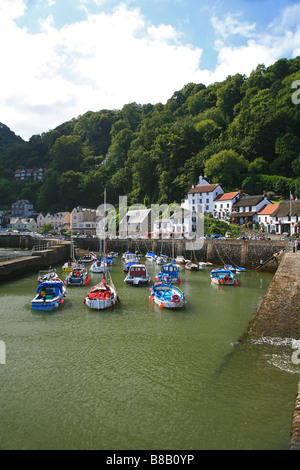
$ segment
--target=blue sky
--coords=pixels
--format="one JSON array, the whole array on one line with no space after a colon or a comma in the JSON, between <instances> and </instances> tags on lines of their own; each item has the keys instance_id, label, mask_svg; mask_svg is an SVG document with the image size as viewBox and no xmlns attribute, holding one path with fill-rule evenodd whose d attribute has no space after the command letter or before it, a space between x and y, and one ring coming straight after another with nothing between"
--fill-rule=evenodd
<instances>
[{"instance_id":1,"label":"blue sky","mask_svg":"<svg viewBox=\"0 0 300 470\"><path fill-rule=\"evenodd\" d=\"M89 110L120 109L124 104L135 101L140 104L166 102L172 94L190 82L208 84L223 80L229 75L240 73L247 75L261 63L269 66L281 57L292 58L300 54L300 2L291 0L59 0L1 0L0 7L1 72L0 77L0 121L27 140L34 134L40 134Z\"/></svg>"}]
</instances>

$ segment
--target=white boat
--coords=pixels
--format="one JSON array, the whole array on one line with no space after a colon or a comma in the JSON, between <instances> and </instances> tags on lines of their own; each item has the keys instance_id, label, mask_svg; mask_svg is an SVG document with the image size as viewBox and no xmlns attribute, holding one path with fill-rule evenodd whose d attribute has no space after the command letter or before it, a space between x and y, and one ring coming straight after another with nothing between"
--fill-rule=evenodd
<instances>
[{"instance_id":1,"label":"white boat","mask_svg":"<svg viewBox=\"0 0 300 470\"><path fill-rule=\"evenodd\" d=\"M141 286L149 284L149 283L151 279L149 275L145 266L146 265L140 264L134 264L129 268L128 273L124 280L125 283L130 285L137 286Z\"/></svg>"},{"instance_id":2,"label":"white boat","mask_svg":"<svg viewBox=\"0 0 300 470\"><path fill-rule=\"evenodd\" d=\"M78 262L79 264L90 265L95 261L97 260L97 256L92 252L85 254Z\"/></svg>"},{"instance_id":3,"label":"white boat","mask_svg":"<svg viewBox=\"0 0 300 470\"><path fill-rule=\"evenodd\" d=\"M153 301L161 308L165 308L178 309L183 307L186 303L185 296L183 292L177 287L172 285L158 282L153 285L150 289L150 293L149 300Z\"/></svg>"},{"instance_id":4,"label":"white boat","mask_svg":"<svg viewBox=\"0 0 300 470\"><path fill-rule=\"evenodd\" d=\"M71 214L71 219L70 223L71 227L71 235L70 254L70 260L69 260L63 265L62 270L64 272L72 272L72 271L76 266L77 265L75 255L75 250L73 236L73 231L72 212Z\"/></svg>"},{"instance_id":5,"label":"white boat","mask_svg":"<svg viewBox=\"0 0 300 470\"><path fill-rule=\"evenodd\" d=\"M105 271L107 267L107 262L102 261L99 259L95 261L94 261L89 270L94 273L101 273L105 272Z\"/></svg>"},{"instance_id":6,"label":"white boat","mask_svg":"<svg viewBox=\"0 0 300 470\"><path fill-rule=\"evenodd\" d=\"M146 259L149 260L155 261L156 257L155 253L151 252L147 252L145 256Z\"/></svg>"},{"instance_id":7,"label":"white boat","mask_svg":"<svg viewBox=\"0 0 300 470\"><path fill-rule=\"evenodd\" d=\"M183 256L177 256L175 259L175 263L181 265L185 264L185 260Z\"/></svg>"},{"instance_id":8,"label":"white boat","mask_svg":"<svg viewBox=\"0 0 300 470\"><path fill-rule=\"evenodd\" d=\"M87 294L83 302L90 308L96 310L102 310L113 307L119 303L120 301L118 296L114 285L108 271L106 263L106 268L102 275L102 281L94 286L92 288ZM106 234L103 230L104 249L103 251L105 256L106 250ZM106 213L106 188L104 191L104 213ZM105 227L106 223L102 225Z\"/></svg>"},{"instance_id":9,"label":"white boat","mask_svg":"<svg viewBox=\"0 0 300 470\"><path fill-rule=\"evenodd\" d=\"M119 298L117 295L116 290L111 280L106 281L105 274L103 272L102 282L93 286L91 290L88 293L84 300L84 302L89 308L97 310L103 310L112 307L116 305L120 302Z\"/></svg>"},{"instance_id":10,"label":"white boat","mask_svg":"<svg viewBox=\"0 0 300 470\"><path fill-rule=\"evenodd\" d=\"M187 270L194 271L198 271L199 268L198 265L189 261L190 262L186 262L185 267Z\"/></svg>"},{"instance_id":11,"label":"white boat","mask_svg":"<svg viewBox=\"0 0 300 470\"><path fill-rule=\"evenodd\" d=\"M238 286L238 282L235 277L233 272L232 271L218 268L213 270L210 273L211 282L215 284L223 286L227 285L231 285Z\"/></svg>"},{"instance_id":12,"label":"white boat","mask_svg":"<svg viewBox=\"0 0 300 470\"><path fill-rule=\"evenodd\" d=\"M160 255L156 257L155 262L155 263L159 265L166 264L168 259L169 258L165 255Z\"/></svg>"},{"instance_id":13,"label":"white boat","mask_svg":"<svg viewBox=\"0 0 300 470\"><path fill-rule=\"evenodd\" d=\"M43 270L39 271L38 278L38 282L40 283L48 281L55 281L62 282L57 273L56 272L55 268L50 268L47 270Z\"/></svg>"}]
</instances>

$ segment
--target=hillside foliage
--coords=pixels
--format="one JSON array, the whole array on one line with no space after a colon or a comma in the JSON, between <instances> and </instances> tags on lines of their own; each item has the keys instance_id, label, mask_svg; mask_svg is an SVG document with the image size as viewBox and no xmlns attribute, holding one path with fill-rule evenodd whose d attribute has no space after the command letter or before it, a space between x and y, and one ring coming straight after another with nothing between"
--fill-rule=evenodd
<instances>
[{"instance_id":1,"label":"hillside foliage","mask_svg":"<svg viewBox=\"0 0 300 470\"><path fill-rule=\"evenodd\" d=\"M0 208L9 208L14 201L21 198L29 199L38 211L51 212L71 209L79 205L95 207L102 203L104 186L106 187L108 202L118 206L119 195L127 195L128 204L142 203L148 206L153 203L178 203L183 200L192 184L196 184L200 174L205 175L211 183L220 183L225 191L241 189L250 194L260 194L264 191L270 191L281 198L288 198L291 191L295 197L300 197L300 107L292 101L293 82L300 79L300 57L291 60L281 59L269 67L259 64L249 77L239 74L228 76L224 81L208 85L190 83L174 93L165 104L146 104L128 103L120 110L89 111L40 135L33 135L27 143L19 139L10 141L11 133L7 133L7 142L0 128ZM14 171L21 168L48 168L42 181L27 180L23 182L14 180Z\"/></svg>"}]
</instances>

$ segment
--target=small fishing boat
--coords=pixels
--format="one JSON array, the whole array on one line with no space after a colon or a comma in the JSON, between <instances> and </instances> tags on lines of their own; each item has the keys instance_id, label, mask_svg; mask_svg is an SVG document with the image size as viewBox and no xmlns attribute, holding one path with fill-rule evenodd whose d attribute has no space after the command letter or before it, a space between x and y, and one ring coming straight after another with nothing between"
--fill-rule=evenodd
<instances>
[{"instance_id":1,"label":"small fishing boat","mask_svg":"<svg viewBox=\"0 0 300 470\"><path fill-rule=\"evenodd\" d=\"M90 265L91 264L95 261L97 260L97 256L92 252L85 254L80 260L79 258L78 264Z\"/></svg>"},{"instance_id":2,"label":"small fishing boat","mask_svg":"<svg viewBox=\"0 0 300 470\"><path fill-rule=\"evenodd\" d=\"M123 272L125 272L127 273L130 267L135 264L139 264L139 260L137 256L134 254L130 252L126 252L124 258L124 265Z\"/></svg>"},{"instance_id":3,"label":"small fishing boat","mask_svg":"<svg viewBox=\"0 0 300 470\"><path fill-rule=\"evenodd\" d=\"M179 268L177 265L169 263L169 264L162 265L161 270L157 275L156 280L160 282L172 283L181 282L181 279L179 273Z\"/></svg>"},{"instance_id":4,"label":"small fishing boat","mask_svg":"<svg viewBox=\"0 0 300 470\"><path fill-rule=\"evenodd\" d=\"M236 272L239 273L245 272L247 270L243 267L237 266L236 268Z\"/></svg>"},{"instance_id":5,"label":"small fishing boat","mask_svg":"<svg viewBox=\"0 0 300 470\"><path fill-rule=\"evenodd\" d=\"M185 264L185 260L183 256L177 256L175 259L175 263L181 265Z\"/></svg>"},{"instance_id":6,"label":"small fishing boat","mask_svg":"<svg viewBox=\"0 0 300 470\"><path fill-rule=\"evenodd\" d=\"M84 265L77 265L72 271L72 272L68 274L65 280L65 284L71 286L75 285L76 286L87 286L89 283L89 278L88 273Z\"/></svg>"},{"instance_id":7,"label":"small fishing boat","mask_svg":"<svg viewBox=\"0 0 300 470\"><path fill-rule=\"evenodd\" d=\"M145 256L146 259L149 260L155 261L156 257L155 253L151 252L147 252Z\"/></svg>"},{"instance_id":8,"label":"small fishing boat","mask_svg":"<svg viewBox=\"0 0 300 470\"><path fill-rule=\"evenodd\" d=\"M150 289L150 294L149 299L154 301L160 308L168 308L175 309L182 308L186 303L185 296L183 292L177 287L170 284L164 283L155 283Z\"/></svg>"},{"instance_id":9,"label":"small fishing boat","mask_svg":"<svg viewBox=\"0 0 300 470\"><path fill-rule=\"evenodd\" d=\"M133 265L129 267L128 273L124 281L127 284L135 286L141 286L149 284L149 283L151 279L149 275L145 266L146 265L140 264L133 264Z\"/></svg>"},{"instance_id":10,"label":"small fishing boat","mask_svg":"<svg viewBox=\"0 0 300 470\"><path fill-rule=\"evenodd\" d=\"M199 269L198 265L189 261L189 263L188 261L185 265L185 268L190 271L198 271Z\"/></svg>"},{"instance_id":11,"label":"small fishing boat","mask_svg":"<svg viewBox=\"0 0 300 470\"><path fill-rule=\"evenodd\" d=\"M38 282L40 283L48 281L55 281L62 282L57 273L56 272L55 268L49 268L49 270L43 270L39 271L38 278Z\"/></svg>"},{"instance_id":12,"label":"small fishing boat","mask_svg":"<svg viewBox=\"0 0 300 470\"><path fill-rule=\"evenodd\" d=\"M76 261L69 261L65 263L64 264L62 268L62 271L65 273L71 272L77 264Z\"/></svg>"},{"instance_id":13,"label":"small fishing boat","mask_svg":"<svg viewBox=\"0 0 300 470\"><path fill-rule=\"evenodd\" d=\"M211 271L210 276L211 280L214 284L223 285L233 285L237 286L238 282L235 277L233 273L229 270L222 269L218 268Z\"/></svg>"},{"instance_id":14,"label":"small fishing boat","mask_svg":"<svg viewBox=\"0 0 300 470\"><path fill-rule=\"evenodd\" d=\"M168 257L169 256L165 255L160 254L160 255L156 257L155 262L156 264L161 265L167 263Z\"/></svg>"},{"instance_id":15,"label":"small fishing boat","mask_svg":"<svg viewBox=\"0 0 300 470\"><path fill-rule=\"evenodd\" d=\"M230 264L225 264L224 267L225 270L228 270L232 272L236 272L236 268L234 267Z\"/></svg>"},{"instance_id":16,"label":"small fishing boat","mask_svg":"<svg viewBox=\"0 0 300 470\"><path fill-rule=\"evenodd\" d=\"M46 281L39 284L37 288L37 294L31 302L31 306L33 310L43 310L47 311L59 307L63 303L66 296L67 292L65 287L61 281Z\"/></svg>"},{"instance_id":17,"label":"small fishing boat","mask_svg":"<svg viewBox=\"0 0 300 470\"><path fill-rule=\"evenodd\" d=\"M101 257L94 261L93 263L89 269L90 272L97 273L103 273L105 270L107 266L107 262L101 261Z\"/></svg>"},{"instance_id":18,"label":"small fishing boat","mask_svg":"<svg viewBox=\"0 0 300 470\"><path fill-rule=\"evenodd\" d=\"M64 264L62 268L63 273L68 272L72 272L73 269L76 265L75 249L73 235L73 230L72 213L71 215L71 224L70 222L71 228L71 234L70 253L70 259L66 262Z\"/></svg>"},{"instance_id":19,"label":"small fishing boat","mask_svg":"<svg viewBox=\"0 0 300 470\"><path fill-rule=\"evenodd\" d=\"M128 273L128 272L131 267L131 266L139 264L139 261L135 261L131 262L128 262L124 267L123 272Z\"/></svg>"}]
</instances>

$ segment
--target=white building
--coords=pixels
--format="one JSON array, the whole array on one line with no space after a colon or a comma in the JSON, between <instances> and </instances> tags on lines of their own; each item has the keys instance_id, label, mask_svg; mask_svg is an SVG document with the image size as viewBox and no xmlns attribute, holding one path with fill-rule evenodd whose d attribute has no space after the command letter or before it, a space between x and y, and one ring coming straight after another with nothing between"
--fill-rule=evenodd
<instances>
[{"instance_id":1,"label":"white building","mask_svg":"<svg viewBox=\"0 0 300 470\"><path fill-rule=\"evenodd\" d=\"M7 224L7 228L10 228L15 230L24 231L35 232L37 229L37 225L36 221L32 218L25 218L11 217L10 220L9 224Z\"/></svg>"},{"instance_id":2,"label":"white building","mask_svg":"<svg viewBox=\"0 0 300 470\"><path fill-rule=\"evenodd\" d=\"M96 231L97 219L96 209L84 208L80 206L73 209L71 213L71 222L74 235L75 234L96 235Z\"/></svg>"},{"instance_id":3,"label":"white building","mask_svg":"<svg viewBox=\"0 0 300 470\"><path fill-rule=\"evenodd\" d=\"M223 190L219 184L210 184L200 175L198 184L190 189L188 193L188 197L183 206L192 212L205 213L213 213L215 206L214 200L225 192Z\"/></svg>"},{"instance_id":4,"label":"white building","mask_svg":"<svg viewBox=\"0 0 300 470\"><path fill-rule=\"evenodd\" d=\"M153 239L154 238L171 238L171 235L173 231L173 225L170 219L171 218L162 218L160 219L156 219L154 222L154 226L152 234Z\"/></svg>"},{"instance_id":5,"label":"white building","mask_svg":"<svg viewBox=\"0 0 300 470\"><path fill-rule=\"evenodd\" d=\"M59 231L63 229L70 230L70 213L68 212L60 212L52 214L48 213L44 216L41 212L37 218L37 223L38 229L40 229L46 224L52 224L55 230Z\"/></svg>"},{"instance_id":6,"label":"white building","mask_svg":"<svg viewBox=\"0 0 300 470\"><path fill-rule=\"evenodd\" d=\"M272 204L265 195L256 195L254 196L250 196L244 197L239 200L232 206L232 211L230 216L233 221L239 225L242 225L251 222L254 224L258 221L258 213L267 205Z\"/></svg>"},{"instance_id":7,"label":"white building","mask_svg":"<svg viewBox=\"0 0 300 470\"><path fill-rule=\"evenodd\" d=\"M217 196L214 202L213 217L218 219L225 220L229 219L232 211L233 204L235 204L242 196L242 192L240 191L233 191L235 192L224 193L221 195Z\"/></svg>"},{"instance_id":8,"label":"white building","mask_svg":"<svg viewBox=\"0 0 300 470\"><path fill-rule=\"evenodd\" d=\"M293 235L297 233L299 234L300 229L299 225L300 219L300 202L298 201L290 202L281 202L272 214L270 222L270 229L271 231L281 235L284 234L288 234Z\"/></svg>"},{"instance_id":9,"label":"white building","mask_svg":"<svg viewBox=\"0 0 300 470\"><path fill-rule=\"evenodd\" d=\"M133 210L129 210L125 215L120 222L119 227L119 234L120 238L125 238L129 237L134 238L148 238L154 229L154 213L152 209L137 209Z\"/></svg>"}]
</instances>

